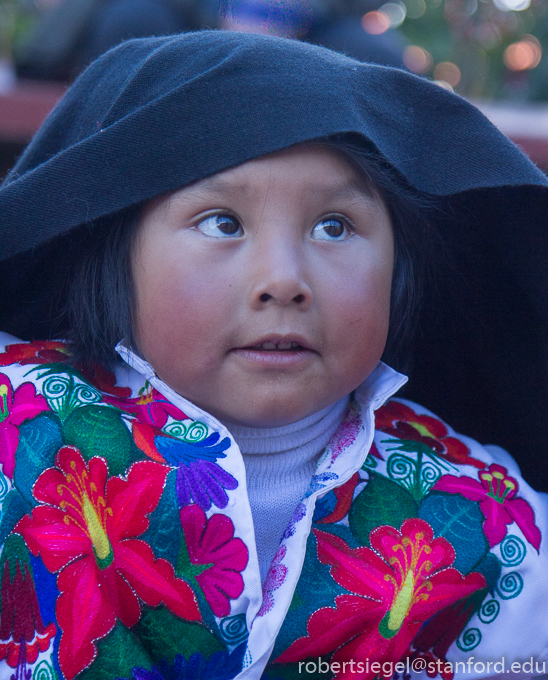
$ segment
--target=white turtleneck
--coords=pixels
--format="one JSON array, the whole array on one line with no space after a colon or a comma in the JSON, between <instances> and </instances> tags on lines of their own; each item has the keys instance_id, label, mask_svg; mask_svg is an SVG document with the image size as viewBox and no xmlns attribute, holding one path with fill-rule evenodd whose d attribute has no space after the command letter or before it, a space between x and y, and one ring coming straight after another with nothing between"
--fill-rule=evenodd
<instances>
[{"instance_id":1,"label":"white turtleneck","mask_svg":"<svg viewBox=\"0 0 548 680\"><path fill-rule=\"evenodd\" d=\"M228 423L224 423L233 436L242 453L246 471L248 492L253 519L261 577L263 582L285 530L298 504L306 493L322 452L342 422L349 400L345 398L311 416L290 425L276 428L250 428Z\"/></svg>"}]
</instances>

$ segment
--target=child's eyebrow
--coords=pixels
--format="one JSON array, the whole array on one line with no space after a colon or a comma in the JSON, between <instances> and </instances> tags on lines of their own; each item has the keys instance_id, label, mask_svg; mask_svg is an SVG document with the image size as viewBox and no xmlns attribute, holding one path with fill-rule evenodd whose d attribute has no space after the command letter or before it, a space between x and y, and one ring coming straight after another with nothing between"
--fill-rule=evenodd
<instances>
[{"instance_id":1,"label":"child's eyebrow","mask_svg":"<svg viewBox=\"0 0 548 680\"><path fill-rule=\"evenodd\" d=\"M199 181L193 188L198 192L205 191L213 191L222 195L230 196L236 193L244 195L249 194L249 187L246 183L242 184L231 181L217 175L213 175Z\"/></svg>"},{"instance_id":2,"label":"child's eyebrow","mask_svg":"<svg viewBox=\"0 0 548 680\"><path fill-rule=\"evenodd\" d=\"M337 185L315 186L310 189L310 195L317 196L327 200L353 200L366 197L369 200L377 200L377 195L373 188L364 183L359 183L358 181L346 182Z\"/></svg>"}]
</instances>

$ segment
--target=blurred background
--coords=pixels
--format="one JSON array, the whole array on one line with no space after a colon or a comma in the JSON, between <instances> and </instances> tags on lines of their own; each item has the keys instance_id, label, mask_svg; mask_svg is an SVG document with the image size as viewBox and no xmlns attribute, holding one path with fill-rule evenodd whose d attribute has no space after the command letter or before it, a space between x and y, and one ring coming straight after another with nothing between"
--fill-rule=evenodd
<instances>
[{"instance_id":1,"label":"blurred background","mask_svg":"<svg viewBox=\"0 0 548 680\"><path fill-rule=\"evenodd\" d=\"M67 86L89 62L114 45L128 38L213 28L270 33L323 45L358 59L407 69L471 99L541 167L548 170L548 0L51 0L0 0L0 177L4 175Z\"/></svg>"}]
</instances>

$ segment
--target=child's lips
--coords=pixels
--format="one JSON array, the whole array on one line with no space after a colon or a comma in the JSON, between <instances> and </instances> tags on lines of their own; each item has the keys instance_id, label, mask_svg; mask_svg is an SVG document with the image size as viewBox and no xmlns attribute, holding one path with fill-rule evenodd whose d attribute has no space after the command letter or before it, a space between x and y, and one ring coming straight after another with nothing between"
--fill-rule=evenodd
<instances>
[{"instance_id":1,"label":"child's lips","mask_svg":"<svg viewBox=\"0 0 548 680\"><path fill-rule=\"evenodd\" d=\"M319 354L306 339L297 335L268 335L239 347L233 348L231 352L248 363L263 367L280 368L301 368L313 358Z\"/></svg>"},{"instance_id":2,"label":"child's lips","mask_svg":"<svg viewBox=\"0 0 548 680\"><path fill-rule=\"evenodd\" d=\"M233 349L238 350L250 350L272 352L281 352L310 351L315 352L311 343L302 336L294 334L287 335L269 334Z\"/></svg>"}]
</instances>

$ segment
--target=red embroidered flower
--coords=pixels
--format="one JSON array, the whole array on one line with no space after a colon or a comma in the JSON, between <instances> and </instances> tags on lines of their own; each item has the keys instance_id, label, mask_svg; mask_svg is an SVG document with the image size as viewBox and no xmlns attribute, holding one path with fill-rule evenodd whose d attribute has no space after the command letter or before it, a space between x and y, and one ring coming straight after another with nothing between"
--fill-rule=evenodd
<instances>
[{"instance_id":1,"label":"red embroidered flower","mask_svg":"<svg viewBox=\"0 0 548 680\"><path fill-rule=\"evenodd\" d=\"M344 670L337 678L359 678L370 680L378 674L370 669L372 662L399 661L423 622L448 605L485 586L485 579L480 573L472 573L464 577L455 568L448 568L454 561L455 553L448 541L441 537L434 539L431 527L422 519L408 519L403 522L400 532L389 526L378 527L370 534L370 543L374 550L364 547L352 550L343 540L334 535L314 530L318 543L318 557L322 563L331 565L331 575L337 583L353 593L338 596L335 600L336 608L323 608L314 613L308 621L307 635L295 641L276 661L291 662L336 651L332 659L337 662L369 661L362 674Z\"/></svg>"},{"instance_id":2,"label":"red embroidered flower","mask_svg":"<svg viewBox=\"0 0 548 680\"><path fill-rule=\"evenodd\" d=\"M11 534L6 540L2 552L1 593L0 634L0 660L6 659L9 666L15 668L23 663L34 664L40 653L46 651L57 631L55 624L51 622L45 627L41 616L30 563L30 556L22 538L16 534Z\"/></svg>"},{"instance_id":3,"label":"red embroidered flower","mask_svg":"<svg viewBox=\"0 0 548 680\"><path fill-rule=\"evenodd\" d=\"M41 395L37 395L34 385L28 382L21 385L14 392L9 378L5 375L0 373L0 461L3 465L3 473L11 479L13 476L15 464L15 455L19 440L19 426L26 420L34 417L43 411L50 409L47 402Z\"/></svg>"},{"instance_id":4,"label":"red embroidered flower","mask_svg":"<svg viewBox=\"0 0 548 680\"><path fill-rule=\"evenodd\" d=\"M121 400L105 397L106 402L134 415L137 419L132 422L132 430L135 443L149 457L159 462L164 462L164 458L158 451L154 441L155 436L159 434L167 436L161 429L166 423L169 415L176 420L184 420L188 417L179 409L170 402L159 392L147 383L145 387L141 390L138 398Z\"/></svg>"},{"instance_id":5,"label":"red embroidered flower","mask_svg":"<svg viewBox=\"0 0 548 680\"><path fill-rule=\"evenodd\" d=\"M53 363L65 363L69 358L69 352L66 344L59 341L33 341L26 343L16 343L5 346L5 351L0 353L0 366L6 366L16 363L21 365Z\"/></svg>"},{"instance_id":6,"label":"red embroidered flower","mask_svg":"<svg viewBox=\"0 0 548 680\"><path fill-rule=\"evenodd\" d=\"M470 456L470 452L468 448L463 442L456 438L448 435L448 429L440 420L428 415L419 415L406 405L395 401L391 401L376 411L376 429L402 440L410 440L423 443L440 456L455 464L462 465L472 465L480 469L485 468L485 463Z\"/></svg>"},{"instance_id":7,"label":"red embroidered flower","mask_svg":"<svg viewBox=\"0 0 548 680\"><path fill-rule=\"evenodd\" d=\"M56 466L42 473L35 484L33 494L40 505L18 523L15 530L23 536L34 556L40 554L49 572L59 572L57 583L60 594L56 606L57 621L62 631L59 652L59 662L66 679L70 680L92 661L96 653L94 642L110 632L118 618L127 628L135 625L140 617L140 600L150 606L157 606L162 602L179 617L199 621L200 615L192 589L183 581L175 578L171 564L163 559L155 559L150 546L143 541L134 539L146 531L149 525L147 516L155 509L160 499L169 468L150 461L137 462L129 469L126 479L112 477L107 480L108 471L104 459L95 456L86 464L78 450L72 447L64 447L57 453Z\"/></svg>"},{"instance_id":8,"label":"red embroidered flower","mask_svg":"<svg viewBox=\"0 0 548 680\"><path fill-rule=\"evenodd\" d=\"M241 573L246 567L248 562L248 551L244 542L239 538L234 538L234 527L232 521L224 515L216 514L207 519L204 510L193 504L180 509L180 516L190 563L184 571L190 571L200 586L209 605L216 616L222 617L230 614L230 600L236 599L242 593L244 585Z\"/></svg>"},{"instance_id":9,"label":"red embroidered flower","mask_svg":"<svg viewBox=\"0 0 548 680\"><path fill-rule=\"evenodd\" d=\"M488 470L478 472L480 482L467 477L458 477L451 475L446 475L440 478L434 487L435 490L451 493L459 493L466 498L475 501L480 501L479 505L486 519L483 525L483 529L491 547L501 542L507 533L507 525L516 522L526 539L538 552L541 541L541 533L535 523L535 517L532 509L526 501L520 498L515 498L518 490L518 481L507 474L507 469L497 464L491 464Z\"/></svg>"}]
</instances>

